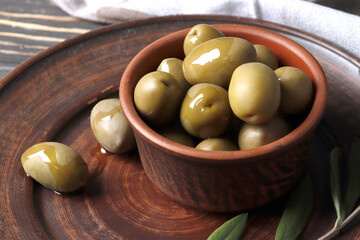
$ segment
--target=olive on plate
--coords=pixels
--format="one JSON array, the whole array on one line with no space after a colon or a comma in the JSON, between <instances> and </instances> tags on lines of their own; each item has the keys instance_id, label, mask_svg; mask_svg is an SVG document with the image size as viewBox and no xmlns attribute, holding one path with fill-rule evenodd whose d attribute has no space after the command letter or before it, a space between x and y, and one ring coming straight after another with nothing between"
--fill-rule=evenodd
<instances>
[{"instance_id":1,"label":"olive on plate","mask_svg":"<svg viewBox=\"0 0 360 240\"><path fill-rule=\"evenodd\" d=\"M95 137L102 147L109 152L114 153L122 153L127 152L135 148L136 143L133 131L130 124L126 118L122 110L119 99L115 98L105 99L98 102L93 108L90 115L90 124Z\"/></svg>"},{"instance_id":2,"label":"olive on plate","mask_svg":"<svg viewBox=\"0 0 360 240\"><path fill-rule=\"evenodd\" d=\"M43 142L34 145L27 149L21 156L21 163L26 173L42 185L47 188L61 193L65 193L74 191L85 185L89 174L87 165L79 153L74 150L70 147L64 144L56 142Z\"/></svg>"}]
</instances>

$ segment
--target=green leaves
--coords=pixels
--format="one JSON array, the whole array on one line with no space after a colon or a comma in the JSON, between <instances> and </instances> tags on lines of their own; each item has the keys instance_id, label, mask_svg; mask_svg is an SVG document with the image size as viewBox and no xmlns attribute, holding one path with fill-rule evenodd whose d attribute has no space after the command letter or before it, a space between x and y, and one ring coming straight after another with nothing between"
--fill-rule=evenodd
<instances>
[{"instance_id":1,"label":"green leaves","mask_svg":"<svg viewBox=\"0 0 360 240\"><path fill-rule=\"evenodd\" d=\"M347 164L347 168L345 182L346 183L345 188L345 194L344 201L346 212L346 216L347 216L353 211L354 207L360 196L360 142L356 137L353 141L352 147L350 153Z\"/></svg>"},{"instance_id":2,"label":"green leaves","mask_svg":"<svg viewBox=\"0 0 360 240\"><path fill-rule=\"evenodd\" d=\"M340 168L341 154L341 150L338 148L333 149L330 155L330 166L331 186L332 196L337 215L337 220L334 227L338 227L353 210L360 196L360 141L356 137L353 141L349 156L349 157L345 163L345 172L344 176L340 176L342 172ZM341 190L341 182L345 183L344 184L344 188Z\"/></svg>"},{"instance_id":3,"label":"green leaves","mask_svg":"<svg viewBox=\"0 0 360 240\"><path fill-rule=\"evenodd\" d=\"M343 162L344 170L342 172L340 161L344 161L342 157L340 148L334 148L330 155L330 162L331 192L333 201L337 216L337 219L335 223L334 228L321 237L320 240L330 239L338 234L356 215L360 213L360 206L354 211L355 206L360 197L360 141L356 138L354 138L348 160Z\"/></svg>"},{"instance_id":4,"label":"green leaves","mask_svg":"<svg viewBox=\"0 0 360 240\"><path fill-rule=\"evenodd\" d=\"M301 180L293 191L286 206L276 232L275 240L296 240L307 224L312 212L314 201L314 192L311 177L308 175ZM246 222L248 217L248 213L243 213L233 218L226 222L212 233L208 238L208 240L236 240L240 239L245 227Z\"/></svg>"},{"instance_id":5,"label":"green leaves","mask_svg":"<svg viewBox=\"0 0 360 240\"><path fill-rule=\"evenodd\" d=\"M331 189L331 193L337 216L337 220L335 224L335 226L337 226L341 224L345 218L345 211L342 198L341 187L340 166L341 154L341 150L338 148L334 148L330 154L330 177Z\"/></svg>"},{"instance_id":6,"label":"green leaves","mask_svg":"<svg viewBox=\"0 0 360 240\"><path fill-rule=\"evenodd\" d=\"M208 240L236 240L240 239L245 227L248 216L248 213L244 213L234 217L226 222L212 233L208 238Z\"/></svg>"},{"instance_id":7,"label":"green leaves","mask_svg":"<svg viewBox=\"0 0 360 240\"><path fill-rule=\"evenodd\" d=\"M338 148L333 149L330 155L330 167L331 185L332 197L336 211L337 215L337 219L334 227L338 227L353 210L360 196L360 141L356 137L353 141L349 157L345 163L345 169L344 176L341 175L340 162L342 159L341 154L341 150ZM341 182L345 183L342 190L341 186Z\"/></svg>"},{"instance_id":8,"label":"green leaves","mask_svg":"<svg viewBox=\"0 0 360 240\"><path fill-rule=\"evenodd\" d=\"M308 175L302 179L292 193L284 211L276 232L275 240L295 240L300 235L307 224L312 212L314 201L314 192L313 187L310 176Z\"/></svg>"}]
</instances>

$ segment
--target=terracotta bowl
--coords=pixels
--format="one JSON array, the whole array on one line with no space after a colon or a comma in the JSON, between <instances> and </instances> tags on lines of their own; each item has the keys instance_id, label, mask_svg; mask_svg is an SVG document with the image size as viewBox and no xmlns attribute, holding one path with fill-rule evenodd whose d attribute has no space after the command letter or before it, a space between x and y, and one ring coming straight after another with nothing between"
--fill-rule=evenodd
<instances>
[{"instance_id":1,"label":"terracotta bowl","mask_svg":"<svg viewBox=\"0 0 360 240\"><path fill-rule=\"evenodd\" d=\"M249 150L222 152L204 151L184 146L164 138L147 125L138 114L135 108L133 98L134 88L141 77L147 73L154 71L164 58L175 57L183 59L183 41L189 29L182 30L168 35L150 44L136 55L127 67L120 82L119 95L123 110L134 130L141 161L146 173L151 180L160 190L171 198L188 206L203 210L223 212L248 210L264 205L279 197L292 187L302 173L309 154L310 143L314 130L320 121L326 105L327 85L325 76L319 64L311 54L297 43L279 34L263 29L249 26L237 25L214 25L228 36L240 37L248 40L254 44L262 44L268 46L278 57L281 65L288 65L298 67L307 73L312 80L316 90L312 107L300 125L285 137L264 146Z\"/></svg>"}]
</instances>

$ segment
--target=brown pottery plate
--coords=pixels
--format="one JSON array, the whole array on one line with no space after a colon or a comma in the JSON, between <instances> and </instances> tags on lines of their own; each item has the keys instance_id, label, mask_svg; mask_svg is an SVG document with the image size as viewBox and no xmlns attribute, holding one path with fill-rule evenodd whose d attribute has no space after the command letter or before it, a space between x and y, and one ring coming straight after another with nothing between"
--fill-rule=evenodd
<instances>
[{"instance_id":1,"label":"brown pottery plate","mask_svg":"<svg viewBox=\"0 0 360 240\"><path fill-rule=\"evenodd\" d=\"M328 154L335 145L348 152L353 137L360 137L360 60L314 35L302 32L277 24L251 19L226 16L200 15L156 18L108 26L68 40L46 50L22 64L0 81L0 114L1 118L0 137L1 148L0 157L0 239L205 239L220 225L235 214L224 214L199 211L174 202L154 187L143 170L136 150L126 154L104 154L92 134L89 121L90 110L98 100L110 97L117 97L119 82L126 66L135 55L148 44L169 33L201 23L218 24L243 24L265 28L282 34L298 42L312 53L320 63L326 74L329 89L327 107L324 117L316 131L312 144L308 168L316 188L315 209L301 239L316 239L331 228L336 216L329 191ZM20 156L30 146L41 141L58 141L71 146L83 156L89 167L90 177L85 187L72 194L59 195L41 186L26 175L21 167ZM288 195L281 198L261 208L250 211L243 239L273 239ZM360 239L360 216L346 230L338 239Z\"/></svg>"}]
</instances>

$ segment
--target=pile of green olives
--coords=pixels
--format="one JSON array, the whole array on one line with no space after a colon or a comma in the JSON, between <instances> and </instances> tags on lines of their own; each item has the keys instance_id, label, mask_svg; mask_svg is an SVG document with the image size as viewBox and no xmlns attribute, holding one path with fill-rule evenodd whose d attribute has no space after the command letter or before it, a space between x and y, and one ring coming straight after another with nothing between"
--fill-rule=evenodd
<instances>
[{"instance_id":1,"label":"pile of green olives","mask_svg":"<svg viewBox=\"0 0 360 240\"><path fill-rule=\"evenodd\" d=\"M265 45L253 44L247 40L237 37L226 36L214 26L206 24L199 24L190 29L183 42L184 59L170 58L164 59L155 71L148 73L139 80L134 91L134 103L139 114L146 122L163 136L184 145L204 150L223 151L243 150L255 148L272 142L287 135L294 127L289 119L296 115L304 114L312 103L313 87L311 79L300 69L290 66L280 66L277 57L271 49Z\"/></svg>"}]
</instances>

